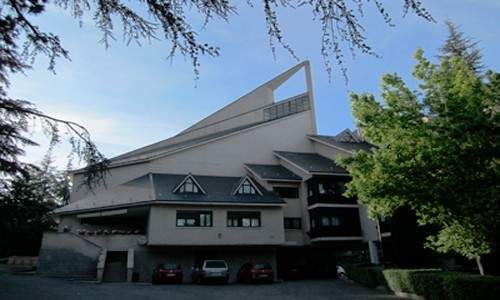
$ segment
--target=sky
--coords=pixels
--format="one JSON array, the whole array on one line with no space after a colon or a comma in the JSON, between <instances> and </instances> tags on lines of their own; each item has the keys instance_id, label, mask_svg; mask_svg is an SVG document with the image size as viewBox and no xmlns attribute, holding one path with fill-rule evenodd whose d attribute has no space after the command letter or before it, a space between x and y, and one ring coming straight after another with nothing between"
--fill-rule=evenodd
<instances>
[{"instance_id":1,"label":"sky","mask_svg":"<svg viewBox=\"0 0 500 300\"><path fill-rule=\"evenodd\" d=\"M117 33L115 42L107 49L99 42L102 37L89 15L85 16L81 25L66 11L51 6L44 15L31 20L43 29L59 35L63 45L70 53L71 60L58 59L55 74L47 70L47 60L39 56L32 70L11 77L10 96L32 101L44 113L78 122L87 128L98 146L108 158L169 137L240 97L266 81L298 63L290 54L278 46L274 59L269 43L262 6L256 1L254 7L249 7L244 0L238 6L238 14L231 16L228 22L213 19L204 29L197 14L191 14L195 30L200 30L198 38L220 48L220 57L201 57L200 79L195 82L191 61L178 55L171 60L167 58L171 44L165 40L126 45ZM403 17L402 1L386 1L386 8L392 16L395 26L389 27L377 12L373 0L367 3L365 16L360 20L369 43L380 57L369 56L358 53L353 57L347 56L348 80L346 84L337 67L330 79L325 69L320 51L320 24L305 7L278 9L278 19L285 39L292 47L300 60L311 61L318 130L320 134L333 135L345 128L355 128L349 100L349 93L371 93L378 97L381 75L388 73L398 73L411 87L417 87L410 74L415 63L413 56L417 48L423 48L428 58L434 58L447 35L443 22L448 18L459 25L465 34L477 40L484 56L484 65L500 72L500 0L421 0L437 22L428 22L412 14ZM305 91L302 75L298 75L277 91L276 100ZM42 146L29 148L24 160L39 161L47 149L47 142L35 128L31 136ZM57 164L63 167L68 151L68 145L60 145L55 152Z\"/></svg>"}]
</instances>

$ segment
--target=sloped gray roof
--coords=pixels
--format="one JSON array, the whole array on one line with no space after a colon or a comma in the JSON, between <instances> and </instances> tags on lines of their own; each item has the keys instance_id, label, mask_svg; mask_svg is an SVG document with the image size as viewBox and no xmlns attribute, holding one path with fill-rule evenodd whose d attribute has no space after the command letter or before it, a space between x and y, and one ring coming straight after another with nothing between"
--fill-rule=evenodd
<instances>
[{"instance_id":1,"label":"sloped gray roof","mask_svg":"<svg viewBox=\"0 0 500 300\"><path fill-rule=\"evenodd\" d=\"M174 189L182 182L187 175L171 174L152 174L153 179L153 188L152 186L148 174L146 174L116 187L117 189L128 188L136 188L141 191L138 196L130 197L122 197L120 193L115 197L107 197L101 198L97 195L93 195L89 197L69 204L53 211L54 214L65 214L91 210L96 210L111 209L117 207L127 207L141 205L146 205L154 203L159 204L171 202L198 202L202 204L216 203L239 204L256 204L277 205L286 203L279 196L267 190L256 182L254 183L262 193L262 195L257 194L253 195L233 195L233 193L242 179L242 177L234 177L200 176L192 175L207 193L205 194L186 194L174 193ZM105 193L114 194L114 188ZM151 199L152 189L154 190L153 200Z\"/></svg>"},{"instance_id":2,"label":"sloped gray roof","mask_svg":"<svg viewBox=\"0 0 500 300\"><path fill-rule=\"evenodd\" d=\"M295 164L301 168L307 171L312 173L316 172L321 173L335 173L348 174L348 172L343 168L337 165L334 161L315 153L292 152L282 151L274 151L275 154L282 157L287 160Z\"/></svg>"},{"instance_id":3,"label":"sloped gray roof","mask_svg":"<svg viewBox=\"0 0 500 300\"><path fill-rule=\"evenodd\" d=\"M301 181L302 178L284 167L280 165L273 165L251 164L245 164L246 167L256 174L261 178L265 180L280 180Z\"/></svg>"},{"instance_id":4,"label":"sloped gray roof","mask_svg":"<svg viewBox=\"0 0 500 300\"><path fill-rule=\"evenodd\" d=\"M343 141L337 136L315 135L307 135L311 138L313 138L321 141L329 145L336 147L341 148L350 152L361 150L368 151L369 151L374 147L370 144L366 142L351 142Z\"/></svg>"},{"instance_id":5,"label":"sloped gray roof","mask_svg":"<svg viewBox=\"0 0 500 300\"><path fill-rule=\"evenodd\" d=\"M177 202L181 201L192 202L209 203L213 202L220 203L238 203L281 204L286 203L273 192L268 191L256 182L255 184L262 193L262 195L257 194L253 195L232 195L239 184L242 178L238 177L202 176L192 175L206 193L207 194L188 194L174 193L174 189L182 182L187 175L167 174L153 174L153 182L155 193L155 199L162 201L173 201Z\"/></svg>"}]
</instances>

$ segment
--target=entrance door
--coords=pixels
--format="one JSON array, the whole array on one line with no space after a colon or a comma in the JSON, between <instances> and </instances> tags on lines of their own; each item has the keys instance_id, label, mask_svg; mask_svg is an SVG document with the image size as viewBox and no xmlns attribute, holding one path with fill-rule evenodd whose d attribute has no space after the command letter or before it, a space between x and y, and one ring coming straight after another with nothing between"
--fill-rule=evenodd
<instances>
[{"instance_id":1,"label":"entrance door","mask_svg":"<svg viewBox=\"0 0 500 300\"><path fill-rule=\"evenodd\" d=\"M125 282L127 279L127 252L109 251L107 254L104 272L103 281L108 282Z\"/></svg>"}]
</instances>

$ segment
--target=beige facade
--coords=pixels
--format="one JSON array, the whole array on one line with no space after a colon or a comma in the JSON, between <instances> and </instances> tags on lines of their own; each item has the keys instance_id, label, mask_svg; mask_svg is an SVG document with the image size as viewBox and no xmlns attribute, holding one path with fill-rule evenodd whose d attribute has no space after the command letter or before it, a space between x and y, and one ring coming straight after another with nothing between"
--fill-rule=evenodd
<instances>
[{"instance_id":1,"label":"beige facade","mask_svg":"<svg viewBox=\"0 0 500 300\"><path fill-rule=\"evenodd\" d=\"M333 160L342 155L351 155L352 151L346 150L314 138L317 134L310 67L308 62L303 62L287 71L171 138L112 158L105 184L91 192L81 185L82 171L74 171L73 178L75 189L71 195L70 204L53 212L59 221L59 233L66 238L71 233L98 246L105 251L137 251L128 254L129 258L139 255L145 264L149 251L158 258L159 248L169 252L170 247L226 247L225 254L234 246L263 247L266 258L277 247L301 247L314 244L318 241L330 243L328 247L334 247L337 242L352 242L355 248L362 247L362 243L379 239L376 224L367 218L365 209L351 199L344 199L335 188L349 174L339 174ZM307 90L296 96L280 101L274 100L274 91L300 70L304 70ZM237 212L244 219L247 212L259 214L259 226L236 225L228 226L230 212ZM191 226L179 226L178 219L181 211L194 212ZM195 212L208 212L212 215L209 226L201 223ZM248 194L240 194L238 187L245 179L249 179ZM189 176L196 188L179 189ZM45 244L46 251L55 246L51 235ZM151 267L134 267L145 271ZM332 137L341 143L343 137ZM59 242L64 244L64 238L58 238Z\"/></svg>"}]
</instances>

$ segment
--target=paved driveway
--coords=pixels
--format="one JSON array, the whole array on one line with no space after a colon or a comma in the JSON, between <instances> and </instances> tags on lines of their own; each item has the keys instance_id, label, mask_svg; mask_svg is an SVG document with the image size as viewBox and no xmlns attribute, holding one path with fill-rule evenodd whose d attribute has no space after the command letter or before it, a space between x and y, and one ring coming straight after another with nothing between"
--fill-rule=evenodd
<instances>
[{"instance_id":1,"label":"paved driveway","mask_svg":"<svg viewBox=\"0 0 500 300\"><path fill-rule=\"evenodd\" d=\"M139 283L106 283L100 284L88 282L69 281L64 279L46 278L37 276L17 275L9 275L0 273L0 300L6 300L45 299L49 300L68 299L74 300L85 299L107 300L150 299L196 299L203 300L207 299L222 300L228 299L245 300L270 299L274 300L309 299L400 299L394 296L377 290L365 288L356 284L337 280L326 280L292 281L281 283L261 285L245 285L241 284L219 285L154 285Z\"/></svg>"}]
</instances>

